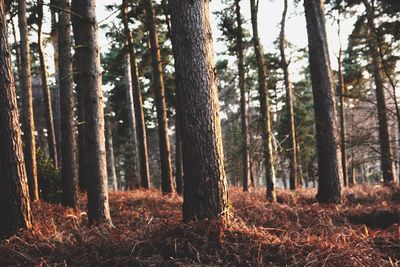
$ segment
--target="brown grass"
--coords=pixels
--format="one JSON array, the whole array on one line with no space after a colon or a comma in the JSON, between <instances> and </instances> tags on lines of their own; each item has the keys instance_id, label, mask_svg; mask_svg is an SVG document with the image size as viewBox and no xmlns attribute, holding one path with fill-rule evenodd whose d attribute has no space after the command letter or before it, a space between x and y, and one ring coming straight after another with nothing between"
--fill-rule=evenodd
<instances>
[{"instance_id":1,"label":"brown grass","mask_svg":"<svg viewBox=\"0 0 400 267\"><path fill-rule=\"evenodd\" d=\"M88 227L86 212L78 212L55 205L40 203L34 205L35 229L30 232L22 232L0 243L0 266L15 265L37 265L46 266L63 265L124 266L128 265L141 266L186 266L190 265L235 266L400 266L400 211L399 190L377 187L358 187L344 194L343 205L320 205L314 202L315 191L310 189L296 192L278 191L278 203L272 204L265 201L265 191L259 190L249 193L244 193L238 188L229 189L232 212L230 224L222 230L220 243L210 237L217 226L212 222L196 222L189 224L182 224L181 205L183 200L178 196L164 197L156 190L112 193L110 199L114 227Z\"/></svg>"}]
</instances>

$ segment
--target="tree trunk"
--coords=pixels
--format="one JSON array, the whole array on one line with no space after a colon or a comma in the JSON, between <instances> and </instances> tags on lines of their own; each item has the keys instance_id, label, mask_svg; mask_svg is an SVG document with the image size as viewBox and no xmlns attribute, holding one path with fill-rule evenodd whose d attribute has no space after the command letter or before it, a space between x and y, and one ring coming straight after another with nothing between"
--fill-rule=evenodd
<instances>
[{"instance_id":1,"label":"tree trunk","mask_svg":"<svg viewBox=\"0 0 400 267\"><path fill-rule=\"evenodd\" d=\"M176 190L179 195L183 195L183 180L184 172L183 168L182 147L182 141L180 125L179 110L178 103L176 103L175 126L175 154L176 178L175 176L176 184Z\"/></svg>"},{"instance_id":2,"label":"tree trunk","mask_svg":"<svg viewBox=\"0 0 400 267\"><path fill-rule=\"evenodd\" d=\"M24 159L22 145L21 132L18 119L18 108L11 62L11 52L8 43L7 23L5 1L1 1L0 6L0 102L0 180L0 236L14 233L22 228L27 229L32 229L32 216L30 206L28 183L26 171L24 164Z\"/></svg>"},{"instance_id":3,"label":"tree trunk","mask_svg":"<svg viewBox=\"0 0 400 267\"><path fill-rule=\"evenodd\" d=\"M339 78L339 89L340 111L340 128L341 128L340 132L341 154L342 171L343 177L343 184L344 186L348 186L348 178L347 165L346 142L346 131L345 116L344 99L345 89L343 73L342 66L342 49L340 49L339 53L338 62L339 68L338 72Z\"/></svg>"},{"instance_id":4,"label":"tree trunk","mask_svg":"<svg viewBox=\"0 0 400 267\"><path fill-rule=\"evenodd\" d=\"M132 83L134 103L135 110L136 124L136 128L138 145L140 165L140 171L141 187L146 188L146 189L150 188L150 177L148 157L146 128L145 124L142 99L142 94L140 86L138 74L138 70L133 40L133 35L129 28L128 7L128 0L123 0L122 11L123 21L124 25L125 37L128 43L128 49L130 58L130 62Z\"/></svg>"},{"instance_id":5,"label":"tree trunk","mask_svg":"<svg viewBox=\"0 0 400 267\"><path fill-rule=\"evenodd\" d=\"M260 104L262 130L264 161L266 172L267 198L269 201L274 202L276 198L274 190L275 176L273 151L272 140L272 136L270 112L269 99L267 83L267 73L265 61L262 47L260 43L258 31L258 21L257 17L258 9L256 5L256 0L250 0L251 16L251 20L253 32L253 43L256 56L258 72L258 84Z\"/></svg>"},{"instance_id":6,"label":"tree trunk","mask_svg":"<svg viewBox=\"0 0 400 267\"><path fill-rule=\"evenodd\" d=\"M174 191L172 172L172 168L170 146L168 131L168 127L167 110L165 100L165 90L162 70L160 50L159 48L158 37L156 26L156 17L153 9L151 0L144 0L146 11L148 28L151 47L153 77L153 86L155 93L155 101L157 114L159 137L159 144L161 164L161 185L163 193L173 193Z\"/></svg>"},{"instance_id":7,"label":"tree trunk","mask_svg":"<svg viewBox=\"0 0 400 267\"><path fill-rule=\"evenodd\" d=\"M388 185L396 181L395 167L392 159L388 126L388 121L386 107L386 103L384 91L383 65L379 43L380 39L376 32L374 17L374 9L367 0L362 0L366 8L368 22L369 24L372 36L370 40L370 47L372 55L376 93L378 114L379 132L379 136L381 165L381 169L383 176L384 184Z\"/></svg>"},{"instance_id":8,"label":"tree trunk","mask_svg":"<svg viewBox=\"0 0 400 267\"><path fill-rule=\"evenodd\" d=\"M50 155L51 160L52 160L55 167L58 167L58 161L57 152L55 131L53 114L52 105L52 99L50 93L50 89L48 85L48 78L47 69L44 52L45 49L43 43L43 35L42 31L43 19L43 3L38 3L39 7L38 12L38 38L39 56L41 77L43 93L44 97L45 109L45 119L46 123L48 144Z\"/></svg>"},{"instance_id":9,"label":"tree trunk","mask_svg":"<svg viewBox=\"0 0 400 267\"><path fill-rule=\"evenodd\" d=\"M281 59L281 63L284 75L284 80L286 91L286 101L287 109L289 120L289 127L290 131L289 136L290 163L290 178L289 176L290 188L291 190L295 190L297 185L297 147L295 127L294 114L294 104L293 87L290 76L289 67L289 63L286 58L285 49L285 42L286 44L285 35L285 30L286 20L288 5L288 1L284 0L284 10L282 16L281 24L280 41L279 43Z\"/></svg>"},{"instance_id":10,"label":"tree trunk","mask_svg":"<svg viewBox=\"0 0 400 267\"><path fill-rule=\"evenodd\" d=\"M240 0L235 0L235 6L237 29L237 37L236 35L237 49L238 72L240 95L240 103L241 125L241 142L242 150L241 148L242 158L242 171L243 191L248 191L248 186L250 177L250 173L248 148L249 144L248 135L247 131L248 127L247 108L246 103L245 80L244 62L243 49L243 41L242 22L242 18L240 10Z\"/></svg>"},{"instance_id":11,"label":"tree trunk","mask_svg":"<svg viewBox=\"0 0 400 267\"><path fill-rule=\"evenodd\" d=\"M113 191L118 191L117 178L115 164L114 154L113 143L112 130L112 126L110 121L110 117L105 119L106 123L106 146L107 166L107 171L109 184L111 184L111 190Z\"/></svg>"},{"instance_id":12,"label":"tree trunk","mask_svg":"<svg viewBox=\"0 0 400 267\"><path fill-rule=\"evenodd\" d=\"M219 218L226 218L228 200L222 141L216 78L214 66L212 36L209 13L209 1L169 0L171 13L173 48L175 62L177 93L180 116L184 173L184 192L183 215L184 221Z\"/></svg>"},{"instance_id":13,"label":"tree trunk","mask_svg":"<svg viewBox=\"0 0 400 267\"><path fill-rule=\"evenodd\" d=\"M73 208L77 208L77 187L78 173L76 151L77 147L75 130L76 132L74 106L73 77L71 47L71 23L70 14L66 12L59 12L58 38L59 61L58 72L59 73L61 120L61 156L62 204ZM64 10L69 10L70 8L69 0L59 0L58 3L60 8Z\"/></svg>"},{"instance_id":14,"label":"tree trunk","mask_svg":"<svg viewBox=\"0 0 400 267\"><path fill-rule=\"evenodd\" d=\"M138 160L137 137L135 118L135 112L133 96L132 83L129 52L130 51L126 50L125 55L125 69L126 89L127 103L128 101L129 124L130 146L130 151L128 151L131 160L132 166L126 169L127 171L125 179L126 179L126 189L134 189L139 187L140 181L139 182L138 166L139 158Z\"/></svg>"},{"instance_id":15,"label":"tree trunk","mask_svg":"<svg viewBox=\"0 0 400 267\"><path fill-rule=\"evenodd\" d=\"M39 196L37 172L35 137L35 127L33 113L32 88L31 77L30 54L29 56L30 49L28 33L27 17L26 10L26 1L22 0L18 0L18 16L20 36L21 42L20 46L21 60L21 74L20 81L21 79L22 98L23 102L22 106L23 114L23 125L25 156L25 161L29 187L30 197L31 201L39 200Z\"/></svg>"},{"instance_id":16,"label":"tree trunk","mask_svg":"<svg viewBox=\"0 0 400 267\"><path fill-rule=\"evenodd\" d=\"M111 224L111 219L108 198L108 191L106 161L105 141L104 130L104 116L102 98L102 88L100 60L100 53L98 45L98 26L95 15L96 7L96 0L72 0L72 9L77 15L72 16L72 23L74 32L75 44L75 49L76 71L82 86L85 115L85 157L87 160L85 164L88 183L88 215L90 224L101 223Z\"/></svg>"},{"instance_id":17,"label":"tree trunk","mask_svg":"<svg viewBox=\"0 0 400 267\"><path fill-rule=\"evenodd\" d=\"M340 151L338 144L338 130L334 95L334 90L325 26L325 19L323 9L323 2L319 0L304 0L308 36L310 68L313 92L316 127L316 132L318 159L318 174L319 180L318 187L317 200L321 203L336 203L340 202L341 194L341 180L342 176L341 172Z\"/></svg>"},{"instance_id":18,"label":"tree trunk","mask_svg":"<svg viewBox=\"0 0 400 267\"><path fill-rule=\"evenodd\" d=\"M51 10L51 40L54 52L53 55L54 59L55 73L55 88L53 91L53 105L54 123L56 142L57 151L61 151L61 117L60 96L60 85L58 68L59 64L58 35L58 29L56 13L56 9L51 7L57 6L57 0L50 0ZM58 153L58 162L61 162L61 155L62 154Z\"/></svg>"}]
</instances>

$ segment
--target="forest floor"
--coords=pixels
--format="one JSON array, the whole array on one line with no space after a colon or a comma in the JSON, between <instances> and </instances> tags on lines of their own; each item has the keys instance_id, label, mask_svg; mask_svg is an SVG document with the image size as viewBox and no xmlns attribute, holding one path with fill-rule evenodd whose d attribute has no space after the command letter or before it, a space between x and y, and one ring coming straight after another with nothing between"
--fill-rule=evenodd
<instances>
[{"instance_id":1,"label":"forest floor","mask_svg":"<svg viewBox=\"0 0 400 267\"><path fill-rule=\"evenodd\" d=\"M157 190L110 193L111 213L115 227L88 227L86 212L78 212L55 205L44 203L36 203L33 208L36 223L33 232L24 232L0 242L0 266L17 265L28 265L51 266L59 265L88 266L202 266L206 265L219 266L400 266L400 190L377 186L363 187L359 186L343 193L343 205L320 205L315 202L315 190L309 189L296 192L277 191L278 203L272 204L265 201L265 191L260 189L249 193L243 193L239 188L233 188L229 191L232 213L230 225L222 229L218 238L211 238L218 227L212 222L196 222L189 224L182 224L181 205L183 200L177 196L163 197ZM81 210L86 209L82 203Z\"/></svg>"}]
</instances>

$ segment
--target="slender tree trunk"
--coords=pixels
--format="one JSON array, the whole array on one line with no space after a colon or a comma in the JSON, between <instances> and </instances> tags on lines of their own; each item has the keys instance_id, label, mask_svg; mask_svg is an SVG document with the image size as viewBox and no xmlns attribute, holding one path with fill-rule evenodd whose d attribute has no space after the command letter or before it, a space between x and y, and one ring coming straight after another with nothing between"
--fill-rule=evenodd
<instances>
[{"instance_id":1,"label":"slender tree trunk","mask_svg":"<svg viewBox=\"0 0 400 267\"><path fill-rule=\"evenodd\" d=\"M118 191L117 178L115 164L114 154L113 143L112 130L112 126L110 121L110 117L105 119L106 123L106 145L107 165L107 169L109 184L111 184L111 190L113 191Z\"/></svg>"},{"instance_id":2,"label":"slender tree trunk","mask_svg":"<svg viewBox=\"0 0 400 267\"><path fill-rule=\"evenodd\" d=\"M314 103L316 126L316 132L318 159L318 174L319 180L318 187L317 200L322 203L336 203L340 202L341 194L341 179L342 177L340 157L340 151L338 143L338 132L334 93L334 89L326 34L323 2L319 0L305 0L304 3L306 18L309 48L311 77L312 82Z\"/></svg>"},{"instance_id":3,"label":"slender tree trunk","mask_svg":"<svg viewBox=\"0 0 400 267\"><path fill-rule=\"evenodd\" d=\"M83 93L85 116L85 141L86 145L85 158L88 159L85 163L87 177L88 181L88 215L90 224L101 223L111 224L111 219L108 198L108 191L106 161L103 102L100 60L100 53L98 45L98 26L95 15L96 7L96 0L72 0L72 9L77 15L72 16L72 22L75 40L75 50L77 71L82 85Z\"/></svg>"},{"instance_id":4,"label":"slender tree trunk","mask_svg":"<svg viewBox=\"0 0 400 267\"><path fill-rule=\"evenodd\" d=\"M294 114L294 104L293 87L290 76L289 67L289 63L286 58L285 49L285 42L286 44L285 35L285 30L286 20L288 5L288 1L284 0L284 10L282 15L281 26L280 39L279 48L280 46L281 64L283 69L284 75L284 80L286 91L286 101L287 109L289 120L289 127L290 131L289 135L290 163L290 189L295 191L297 183L297 147L295 127Z\"/></svg>"},{"instance_id":5,"label":"slender tree trunk","mask_svg":"<svg viewBox=\"0 0 400 267\"><path fill-rule=\"evenodd\" d=\"M0 180L0 236L14 233L22 228L27 229L32 229L32 216L30 206L28 183L26 171L24 163L24 158L22 146L21 132L18 119L18 107L14 79L12 74L11 53L8 43L7 23L5 1L1 1L0 6L0 102Z\"/></svg>"},{"instance_id":6,"label":"slender tree trunk","mask_svg":"<svg viewBox=\"0 0 400 267\"><path fill-rule=\"evenodd\" d=\"M138 187L140 183L139 179L138 168L139 170L138 164L139 160L138 157L137 140L137 136L135 118L135 112L133 96L132 83L129 52L130 51L126 50L125 57L125 68L126 90L126 94L128 102L129 122L130 147L130 151L128 151L131 160L132 166L127 167L126 180L126 189L133 189Z\"/></svg>"},{"instance_id":7,"label":"slender tree trunk","mask_svg":"<svg viewBox=\"0 0 400 267\"><path fill-rule=\"evenodd\" d=\"M60 85L58 69L59 68L55 67L55 87L53 91L53 105L54 123L56 142L57 151L61 151L61 118L60 95ZM54 60L54 66L59 66L58 35L58 26L57 21L56 10L51 7L50 12L51 10L51 40L54 52L53 54ZM50 0L50 5L53 6L57 6L57 0ZM58 162L61 162L61 153L58 153Z\"/></svg>"},{"instance_id":8,"label":"slender tree trunk","mask_svg":"<svg viewBox=\"0 0 400 267\"><path fill-rule=\"evenodd\" d=\"M59 12L59 21L57 33L59 56L58 67L60 91L61 127L61 156L62 204L73 208L77 208L77 189L78 171L76 150L77 148L76 137L75 130L76 132L74 106L73 77L71 47L71 23L70 14L66 12ZM58 3L63 10L70 10L70 5L69 0L59 0Z\"/></svg>"},{"instance_id":9,"label":"slender tree trunk","mask_svg":"<svg viewBox=\"0 0 400 267\"><path fill-rule=\"evenodd\" d=\"M240 95L240 103L241 125L241 142L242 150L241 148L242 158L242 171L243 191L248 191L248 187L250 174L248 148L249 145L247 129L248 127L248 123L246 102L245 81L244 61L243 50L243 45L242 18L240 8L240 0L235 0L235 6L237 29L236 37L237 49L238 72Z\"/></svg>"},{"instance_id":10,"label":"slender tree trunk","mask_svg":"<svg viewBox=\"0 0 400 267\"><path fill-rule=\"evenodd\" d=\"M36 159L35 136L35 127L33 113L32 88L31 77L30 54L29 56L30 49L28 33L27 17L26 8L26 1L22 0L18 0L18 16L20 36L21 42L20 46L21 58L21 83L23 106L22 104L23 116L23 125L25 156L25 161L29 187L30 197L31 201L39 200L39 196Z\"/></svg>"},{"instance_id":11,"label":"slender tree trunk","mask_svg":"<svg viewBox=\"0 0 400 267\"><path fill-rule=\"evenodd\" d=\"M260 102L263 143L263 149L266 173L267 197L270 201L274 202L276 198L274 190L275 177L274 162L272 138L271 122L268 89L267 84L267 73L265 61L262 47L260 43L258 31L258 21L257 17L258 9L256 5L256 0L250 0L251 16L251 20L253 32L253 43L256 56L258 72L258 85Z\"/></svg>"},{"instance_id":12,"label":"slender tree trunk","mask_svg":"<svg viewBox=\"0 0 400 267\"><path fill-rule=\"evenodd\" d=\"M145 0L144 2L147 16L147 20L151 49L153 77L153 86L155 93L155 99L157 114L159 137L159 144L161 164L161 185L163 193L173 193L174 189L172 173L172 168L170 146L168 131L168 126L167 111L165 99L165 89L162 70L160 50L158 40L158 36L156 26L156 17L152 5L152 0Z\"/></svg>"},{"instance_id":13,"label":"slender tree trunk","mask_svg":"<svg viewBox=\"0 0 400 267\"><path fill-rule=\"evenodd\" d=\"M128 47L130 58L130 62L132 82L133 94L135 111L136 121L136 126L138 146L139 153L140 167L140 171L141 187L146 188L150 188L150 177L148 157L146 128L145 124L143 108L142 97L138 74L138 70L133 40L133 35L129 28L128 11L128 0L123 0L122 11L125 35L128 43Z\"/></svg>"},{"instance_id":14,"label":"slender tree trunk","mask_svg":"<svg viewBox=\"0 0 400 267\"><path fill-rule=\"evenodd\" d=\"M343 179L343 184L346 188L348 185L348 173L347 164L346 141L346 122L345 124L346 119L345 106L344 108L345 101L344 97L345 93L345 85L343 73L342 58L342 53L343 55L341 40L340 41L341 35L341 6L339 6L337 25L338 23L338 36L340 45L338 59L338 63L339 69L338 67L339 85L339 92L340 110L339 108L340 116L340 134L341 156L342 169Z\"/></svg>"},{"instance_id":15,"label":"slender tree trunk","mask_svg":"<svg viewBox=\"0 0 400 267\"><path fill-rule=\"evenodd\" d=\"M58 167L58 162L56 142L53 113L52 106L52 99L50 93L50 89L48 85L48 78L47 69L44 52L45 49L43 43L43 34L42 30L43 20L43 3L38 3L39 7L38 12L38 38L39 56L41 76L42 86L44 98L45 108L45 119L46 123L48 144L50 155L50 157L53 162L54 166Z\"/></svg>"},{"instance_id":16,"label":"slender tree trunk","mask_svg":"<svg viewBox=\"0 0 400 267\"><path fill-rule=\"evenodd\" d=\"M388 126L388 121L386 107L386 103L384 91L383 64L382 59L380 56L381 53L379 44L380 38L376 32L374 17L374 9L367 0L362 0L366 8L368 22L369 24L372 36L370 40L370 47L372 55L376 93L378 114L379 132L381 165L381 169L383 176L384 184L388 185L396 181L395 167L392 159Z\"/></svg>"},{"instance_id":17,"label":"slender tree trunk","mask_svg":"<svg viewBox=\"0 0 400 267\"><path fill-rule=\"evenodd\" d=\"M220 119L218 114L219 110L216 77L214 67L212 34L211 30L209 12L209 1L169 0L171 13L173 49L175 62L177 93L181 126L184 175L184 192L183 215L184 221L219 218L226 218L228 200L222 143Z\"/></svg>"}]
</instances>

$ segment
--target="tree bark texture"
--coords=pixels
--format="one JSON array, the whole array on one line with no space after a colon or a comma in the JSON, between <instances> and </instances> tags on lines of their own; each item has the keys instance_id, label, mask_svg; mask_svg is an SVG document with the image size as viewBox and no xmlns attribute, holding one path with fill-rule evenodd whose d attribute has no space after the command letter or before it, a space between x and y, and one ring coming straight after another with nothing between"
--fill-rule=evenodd
<instances>
[{"instance_id":1,"label":"tree bark texture","mask_svg":"<svg viewBox=\"0 0 400 267\"><path fill-rule=\"evenodd\" d=\"M244 55L243 54L243 41L242 18L240 8L240 0L235 0L235 8L237 28L237 37L236 35L237 49L238 73L240 96L240 103L241 125L241 142L242 150L241 148L242 158L242 175L243 191L248 191L248 186L250 178L250 161L248 151L249 142L248 135L248 126L247 107L245 85Z\"/></svg>"},{"instance_id":2,"label":"tree bark texture","mask_svg":"<svg viewBox=\"0 0 400 267\"><path fill-rule=\"evenodd\" d=\"M341 170L340 153L338 142L338 129L334 95L334 88L329 56L325 25L325 19L323 9L323 2L319 0L305 0L304 3L307 27L309 50L311 76L313 92L316 127L317 150L318 156L318 174L319 180L318 187L317 200L322 203L336 203L340 202L341 194L341 182L342 174Z\"/></svg>"},{"instance_id":3,"label":"tree bark texture","mask_svg":"<svg viewBox=\"0 0 400 267\"><path fill-rule=\"evenodd\" d=\"M96 0L72 0L71 10L82 17L72 16L72 22L75 40L75 49L76 71L82 86L81 89L83 94L85 117L85 160L85 173L87 176L88 186L87 190L88 194L88 216L90 224L101 223L111 224L111 219L108 198L108 192L104 127L104 115L102 99L102 88L100 60L100 53L98 45L98 26L95 15L96 7Z\"/></svg>"},{"instance_id":4,"label":"tree bark texture","mask_svg":"<svg viewBox=\"0 0 400 267\"><path fill-rule=\"evenodd\" d=\"M272 139L271 120L267 81L267 73L265 61L262 47L260 43L258 31L258 25L256 0L250 0L251 19L253 34L253 44L255 52L258 71L258 85L260 105L261 121L260 119L263 139L263 148L265 169L266 173L267 195L267 200L274 202L276 199L274 188L275 178L274 161Z\"/></svg>"},{"instance_id":5,"label":"tree bark texture","mask_svg":"<svg viewBox=\"0 0 400 267\"><path fill-rule=\"evenodd\" d=\"M39 56L42 87L44 97L45 109L45 117L47 132L47 138L50 156L51 161L52 160L55 167L58 167L58 161L56 140L54 122L52 104L52 98L50 93L50 89L48 83L48 77L47 68L44 51L45 50L43 36L42 28L43 22L43 3L39 2L38 15L38 38Z\"/></svg>"},{"instance_id":6,"label":"tree bark texture","mask_svg":"<svg viewBox=\"0 0 400 267\"><path fill-rule=\"evenodd\" d=\"M395 166L392 157L388 125L387 110L384 89L383 64L381 56L380 45L379 46L380 39L376 32L374 17L375 17L373 8L367 0L362 0L366 9L368 22L371 31L370 48L372 55L374 74L378 113L379 133L380 152L381 164L381 171L383 176L383 180L386 185L393 183L396 179Z\"/></svg>"},{"instance_id":7,"label":"tree bark texture","mask_svg":"<svg viewBox=\"0 0 400 267\"><path fill-rule=\"evenodd\" d=\"M142 98L142 94L140 85L139 80L138 70L133 40L133 34L129 28L128 5L128 0L122 0L122 13L125 35L126 40L127 38L130 62L132 83L133 94L135 111L136 123L136 129L137 135L138 147L140 166L140 173L141 187L146 188L150 188L150 176L148 156L146 127L145 123L143 107Z\"/></svg>"},{"instance_id":8,"label":"tree bark texture","mask_svg":"<svg viewBox=\"0 0 400 267\"><path fill-rule=\"evenodd\" d=\"M294 106L293 83L292 85L289 69L289 63L286 57L285 48L286 41L285 32L286 21L288 6L288 1L284 0L284 10L282 16L281 25L280 40L279 44L281 59L281 63L284 75L284 80L286 91L286 103L289 121L289 130L290 128L289 136L290 168L290 172L289 181L291 190L295 190L297 186L298 181L297 172L297 149L296 134L294 116Z\"/></svg>"},{"instance_id":9,"label":"tree bark texture","mask_svg":"<svg viewBox=\"0 0 400 267\"><path fill-rule=\"evenodd\" d=\"M39 196L37 172L35 137L35 127L33 113L32 88L31 80L30 51L27 20L26 5L27 5L25 0L18 0L18 17L20 36L21 75L20 80L21 80L22 100L23 120L24 150L25 161L29 187L30 197L31 201L39 200Z\"/></svg>"},{"instance_id":10,"label":"tree bark texture","mask_svg":"<svg viewBox=\"0 0 400 267\"><path fill-rule=\"evenodd\" d=\"M184 172L183 168L182 147L182 136L180 127L180 123L178 107L176 107L175 124L175 172L176 192L180 195L184 194L183 193L183 180Z\"/></svg>"},{"instance_id":11,"label":"tree bark texture","mask_svg":"<svg viewBox=\"0 0 400 267\"><path fill-rule=\"evenodd\" d=\"M66 12L59 12L58 37L59 65L58 67L60 92L61 128L61 170L62 192L62 205L77 208L77 185L78 177L77 154L77 144L75 131L76 131L74 107L73 76L71 48L71 23L70 14ZM69 0L58 0L58 6L64 10L70 10L70 4Z\"/></svg>"},{"instance_id":12,"label":"tree bark texture","mask_svg":"<svg viewBox=\"0 0 400 267\"><path fill-rule=\"evenodd\" d=\"M7 25L5 1L0 1L0 104L0 196L0 236L14 233L20 229L32 229L32 216L31 211L27 175L24 163L21 134L18 117L18 108L11 62L11 52L8 43Z\"/></svg>"},{"instance_id":13,"label":"tree bark texture","mask_svg":"<svg viewBox=\"0 0 400 267\"><path fill-rule=\"evenodd\" d=\"M210 25L209 8L208 1L169 0L171 13L173 48L175 60L176 79L178 103L180 111L180 116L184 173L184 196L183 213L184 221L200 219L225 217L227 210L227 190L221 134L221 128L219 116L219 107L216 80L216 75L214 67L212 34Z\"/></svg>"},{"instance_id":14,"label":"tree bark texture","mask_svg":"<svg viewBox=\"0 0 400 267\"><path fill-rule=\"evenodd\" d=\"M107 171L109 184L111 185L111 190L113 191L118 191L117 178L115 165L114 152L113 145L112 126L110 120L110 118L106 118L106 133L105 131L106 137L106 146L107 166Z\"/></svg>"},{"instance_id":15,"label":"tree bark texture","mask_svg":"<svg viewBox=\"0 0 400 267\"><path fill-rule=\"evenodd\" d=\"M152 0L144 0L147 18L147 22L150 42L150 47L152 58L153 84L153 88L155 92L155 101L157 113L159 139L159 143L161 166L161 185L163 193L173 193L174 189L172 173L172 169L170 145L168 130L168 126L167 111L165 97L165 89L162 70L161 59L156 23L156 17L152 5Z\"/></svg>"}]
</instances>

